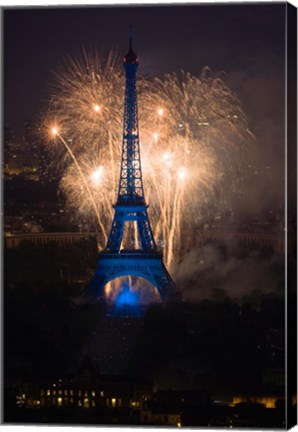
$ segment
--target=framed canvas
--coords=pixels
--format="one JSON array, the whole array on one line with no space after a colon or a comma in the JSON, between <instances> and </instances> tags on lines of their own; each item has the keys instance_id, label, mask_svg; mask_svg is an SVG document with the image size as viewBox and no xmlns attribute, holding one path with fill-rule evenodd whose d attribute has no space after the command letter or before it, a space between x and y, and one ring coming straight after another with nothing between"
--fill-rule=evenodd
<instances>
[{"instance_id":1,"label":"framed canvas","mask_svg":"<svg viewBox=\"0 0 298 432\"><path fill-rule=\"evenodd\" d=\"M3 59L3 276L3 398L2 423L9 425L78 425L139 427L288 429L297 423L297 375L296 371L297 333L296 221L297 169L297 9L288 2L264 3L233 3L2 7Z\"/></svg>"}]
</instances>

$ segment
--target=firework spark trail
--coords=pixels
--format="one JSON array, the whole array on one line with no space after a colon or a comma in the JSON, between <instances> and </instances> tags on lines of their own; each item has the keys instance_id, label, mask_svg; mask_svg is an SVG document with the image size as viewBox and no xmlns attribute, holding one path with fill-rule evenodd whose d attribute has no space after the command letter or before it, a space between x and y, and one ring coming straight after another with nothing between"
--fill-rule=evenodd
<instances>
[{"instance_id":1,"label":"firework spark trail","mask_svg":"<svg viewBox=\"0 0 298 432\"><path fill-rule=\"evenodd\" d=\"M238 99L221 78L205 68L198 77L185 72L167 75L162 79L155 78L150 82L140 78L137 83L138 87L140 142L143 177L146 200L149 204L149 215L157 244L162 244L165 260L170 268L179 256L182 242L182 225L183 229L183 241L194 236L194 229L208 211L215 213L229 206L229 196L238 192L241 172L239 166L252 139L245 116ZM83 167L85 178L89 180L101 165L104 171L100 182L87 182L92 192L98 213L102 216L101 234L106 239L112 222L113 212L111 204L115 202L120 165L123 121L124 76L121 67L121 58L111 53L105 62L97 52L88 54L85 50L81 58L71 59L56 74L50 110L63 126L63 133L72 143L79 165ZM62 190L66 193L68 204L91 219L94 205L82 189L75 167L68 165L61 183ZM182 169L186 172L183 179L179 174ZM56 155L65 163L62 154Z\"/></svg>"},{"instance_id":2,"label":"firework spark trail","mask_svg":"<svg viewBox=\"0 0 298 432\"><path fill-rule=\"evenodd\" d=\"M72 159L77 169L84 184L86 191L93 206L93 208L97 217L98 223L100 227L103 231L103 233L105 237L105 241L107 240L107 237L105 236L104 227L102 223L93 195L89 187L84 174L74 154L71 149L67 143L58 131L55 128L54 134L57 135L66 148Z\"/></svg>"}]
</instances>

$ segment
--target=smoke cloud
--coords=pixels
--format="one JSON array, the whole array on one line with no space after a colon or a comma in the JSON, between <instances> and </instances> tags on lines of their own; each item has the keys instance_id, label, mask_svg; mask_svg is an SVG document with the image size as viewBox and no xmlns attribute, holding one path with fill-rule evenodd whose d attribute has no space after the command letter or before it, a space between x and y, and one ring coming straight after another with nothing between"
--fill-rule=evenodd
<instances>
[{"instance_id":1,"label":"smoke cloud","mask_svg":"<svg viewBox=\"0 0 298 432\"><path fill-rule=\"evenodd\" d=\"M240 299L244 296L248 296L254 291L258 291L262 293L280 293L284 288L284 257L273 253L261 251L252 251L240 254L235 246L235 242L232 240L223 244L207 244L201 247L193 248L184 255L180 263L176 265L173 273L174 279L185 300L198 301L220 295Z\"/></svg>"}]
</instances>

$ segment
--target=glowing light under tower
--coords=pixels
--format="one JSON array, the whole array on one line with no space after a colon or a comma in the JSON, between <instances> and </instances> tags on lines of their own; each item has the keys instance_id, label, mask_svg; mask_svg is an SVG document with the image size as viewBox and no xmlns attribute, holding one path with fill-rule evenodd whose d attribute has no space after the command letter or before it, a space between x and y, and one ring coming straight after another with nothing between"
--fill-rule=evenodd
<instances>
[{"instance_id":1,"label":"glowing light under tower","mask_svg":"<svg viewBox=\"0 0 298 432\"><path fill-rule=\"evenodd\" d=\"M118 307L127 306L137 306L139 303L139 297L137 293L132 292L127 284L125 284L122 288L116 300L116 304Z\"/></svg>"},{"instance_id":2,"label":"glowing light under tower","mask_svg":"<svg viewBox=\"0 0 298 432\"><path fill-rule=\"evenodd\" d=\"M100 105L96 104L95 103L93 108L95 112L99 112L101 108Z\"/></svg>"},{"instance_id":3,"label":"glowing light under tower","mask_svg":"<svg viewBox=\"0 0 298 432\"><path fill-rule=\"evenodd\" d=\"M112 314L119 315L123 315L138 316L141 314L140 305L140 298L138 293L131 291L128 283L125 283L122 287L116 299L115 304L114 313Z\"/></svg>"}]
</instances>

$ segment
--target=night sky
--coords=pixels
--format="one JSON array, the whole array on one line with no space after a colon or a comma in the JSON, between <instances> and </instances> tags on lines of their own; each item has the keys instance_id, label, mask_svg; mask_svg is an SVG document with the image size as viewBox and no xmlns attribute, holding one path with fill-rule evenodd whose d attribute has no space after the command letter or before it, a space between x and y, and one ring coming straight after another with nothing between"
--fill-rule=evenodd
<instances>
[{"instance_id":1,"label":"night sky","mask_svg":"<svg viewBox=\"0 0 298 432\"><path fill-rule=\"evenodd\" d=\"M147 77L160 76L166 73L183 70L199 75L203 67L207 65L215 71L225 71L228 85L238 94L249 120L250 127L257 137L257 150L253 156L257 163L272 168L276 180L269 187L281 198L284 192L283 179L284 156L285 16L285 3L277 4L265 4L223 5L185 5L113 7L71 7L24 9L4 9L4 121L20 133L24 121L38 116L47 106L53 73L68 55L75 55L81 52L82 47L103 49L107 52L113 47L118 47L119 53L125 53L127 49L128 25L132 24L134 28L134 47L140 59L140 74ZM261 202L266 193L260 196ZM264 191L269 189L266 183Z\"/></svg>"},{"instance_id":2,"label":"night sky","mask_svg":"<svg viewBox=\"0 0 298 432\"><path fill-rule=\"evenodd\" d=\"M285 4L266 4L264 5L168 6L64 8L10 9L4 10L4 61L5 119L12 124L22 122L31 116L35 116L41 108L42 102L47 100L49 91L48 83L52 78L52 73L67 55L78 53L82 47L102 47L107 50L117 45L121 54L127 50L127 28L130 23L134 26L134 47L139 56L141 65L140 72L147 76L158 75L183 69L197 75L206 64L214 70L223 70L228 73L231 84L240 95L249 116L267 118L277 116L283 109L282 93L284 76L284 31Z\"/></svg>"}]
</instances>

